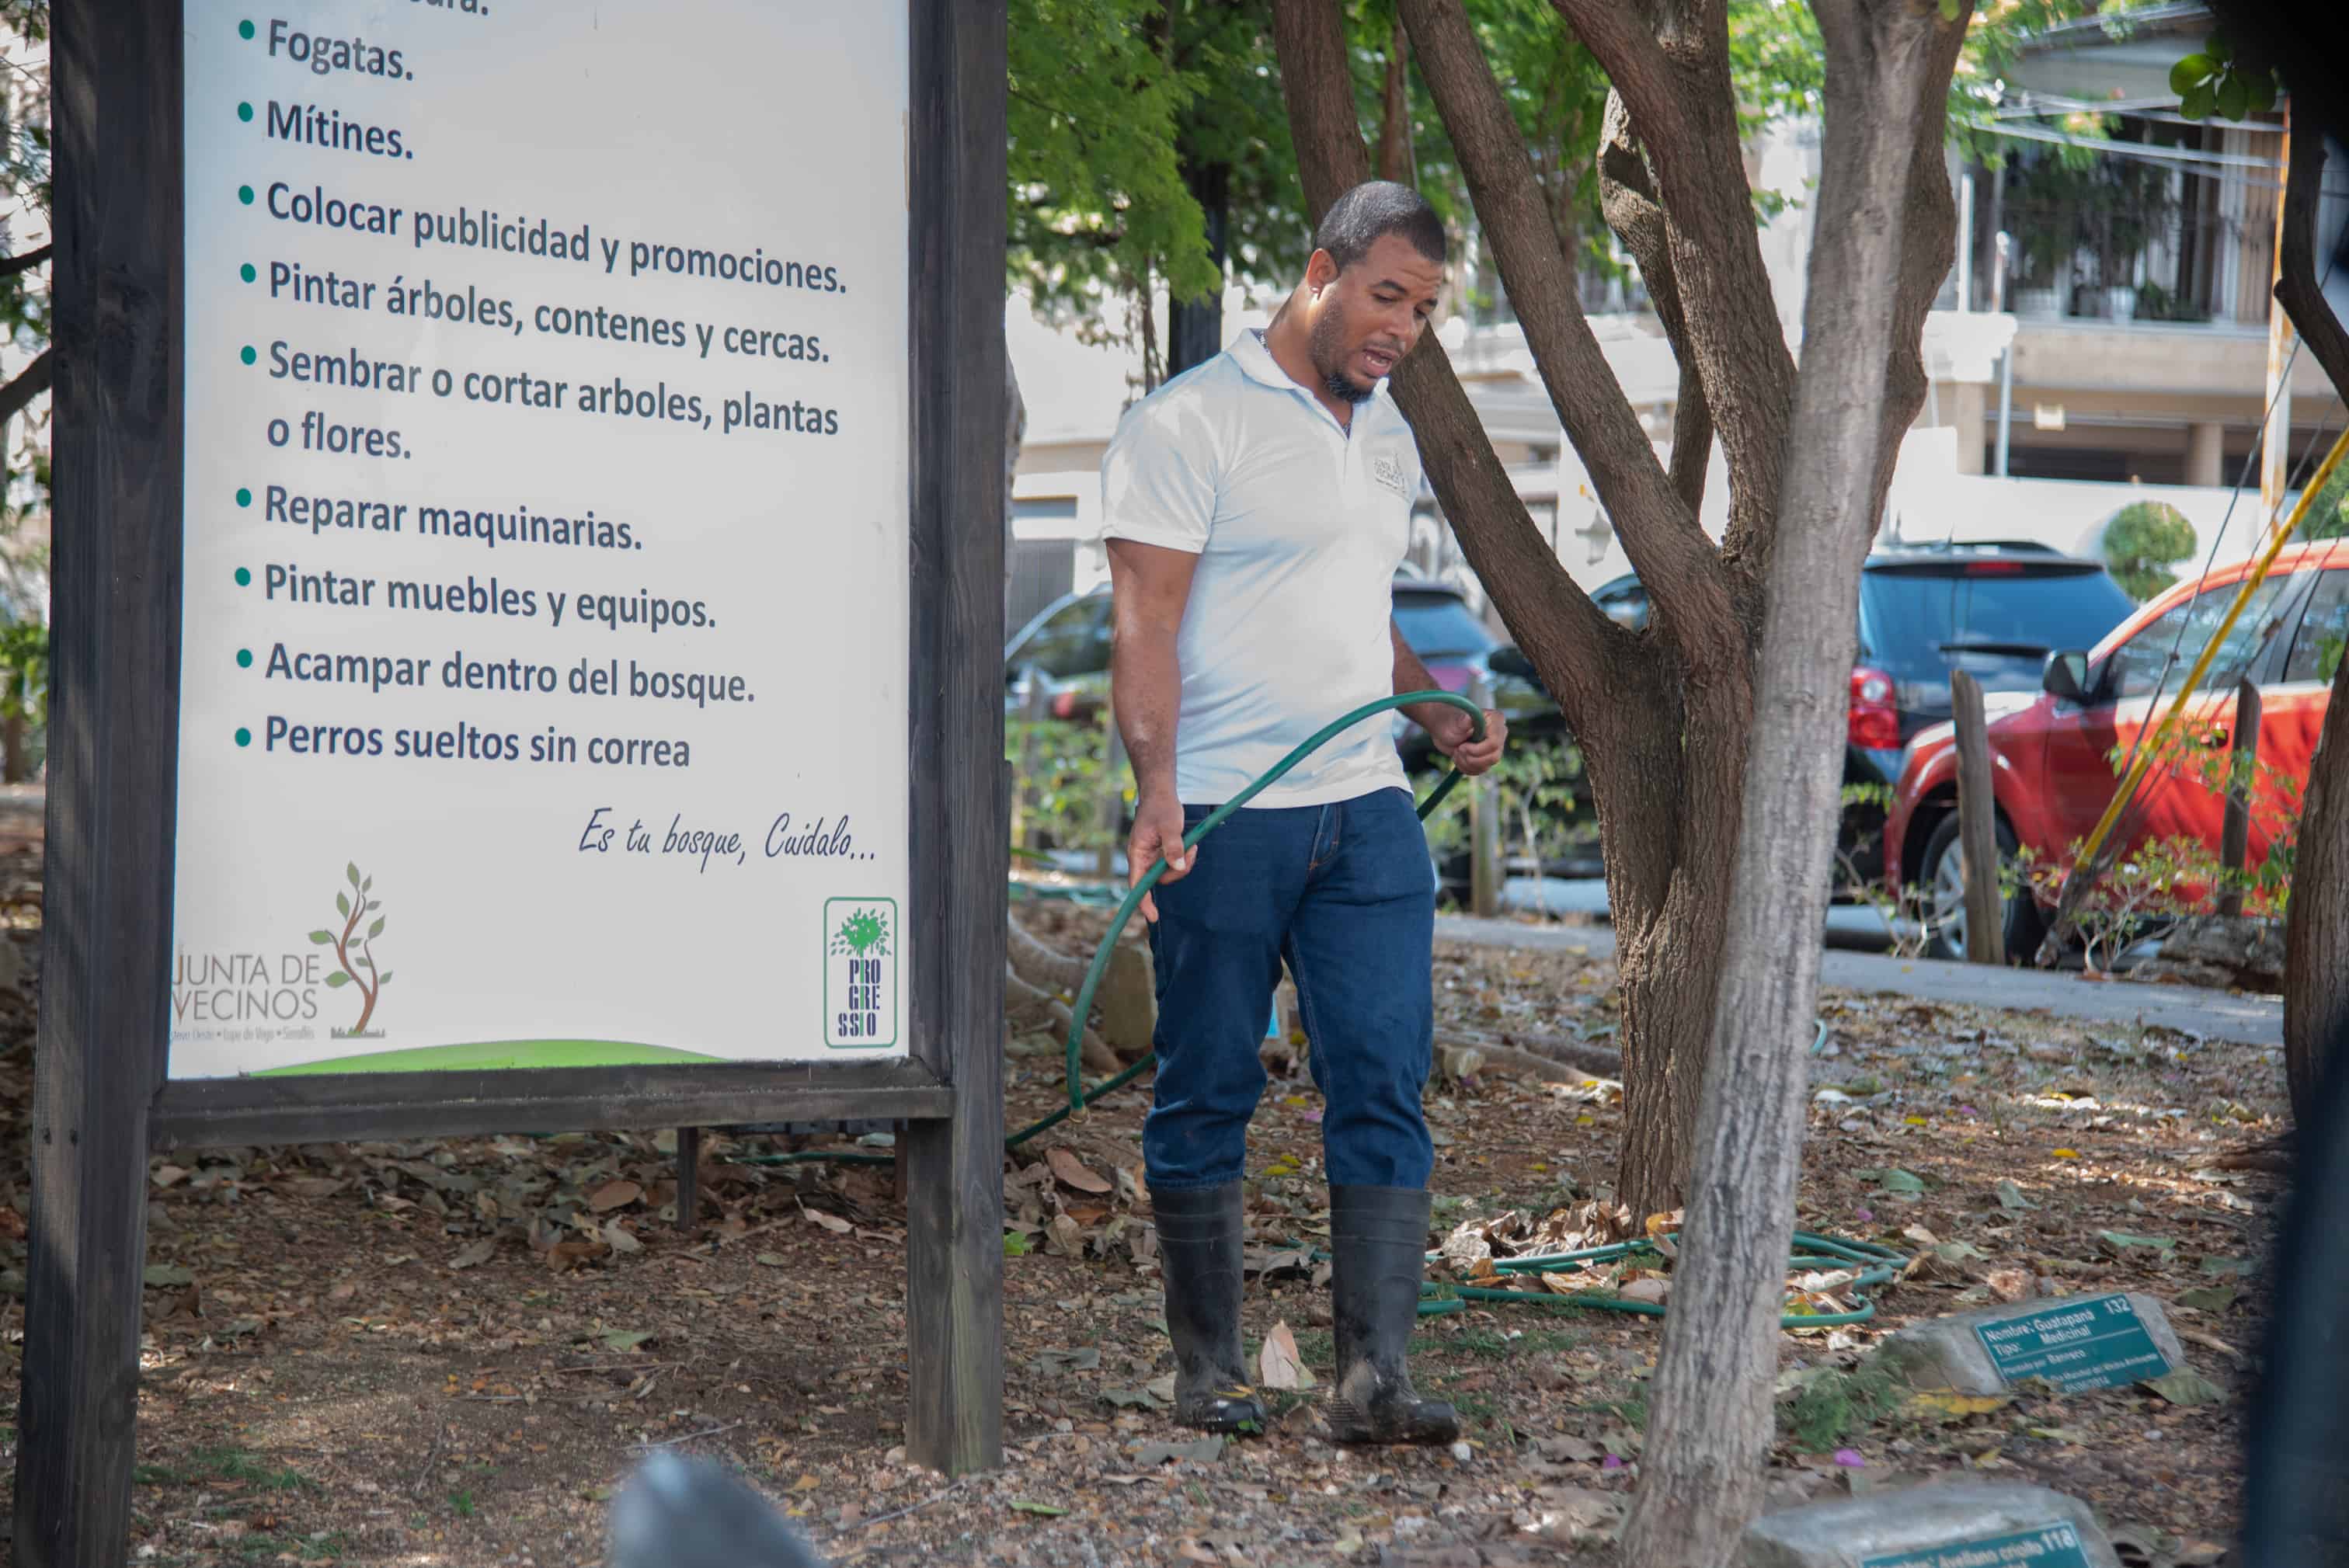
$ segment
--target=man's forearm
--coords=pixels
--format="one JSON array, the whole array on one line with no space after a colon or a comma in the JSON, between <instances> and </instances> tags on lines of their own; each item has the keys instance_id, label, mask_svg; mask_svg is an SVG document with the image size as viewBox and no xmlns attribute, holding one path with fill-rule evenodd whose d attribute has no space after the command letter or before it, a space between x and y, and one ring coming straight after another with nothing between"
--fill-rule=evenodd
<instances>
[{"instance_id":1,"label":"man's forearm","mask_svg":"<svg viewBox=\"0 0 2349 1568\"><path fill-rule=\"evenodd\" d=\"M1112 651L1112 676L1113 710L1134 775L1139 797L1174 796L1176 723L1180 698L1180 676L1174 634L1145 632L1119 635Z\"/></svg>"},{"instance_id":2,"label":"man's forearm","mask_svg":"<svg viewBox=\"0 0 2349 1568\"><path fill-rule=\"evenodd\" d=\"M1435 680L1391 621L1391 638L1393 648L1393 689L1396 695L1439 688ZM1465 716L1448 704L1423 703L1403 708L1402 712L1440 741L1449 741L1454 730L1465 730Z\"/></svg>"}]
</instances>

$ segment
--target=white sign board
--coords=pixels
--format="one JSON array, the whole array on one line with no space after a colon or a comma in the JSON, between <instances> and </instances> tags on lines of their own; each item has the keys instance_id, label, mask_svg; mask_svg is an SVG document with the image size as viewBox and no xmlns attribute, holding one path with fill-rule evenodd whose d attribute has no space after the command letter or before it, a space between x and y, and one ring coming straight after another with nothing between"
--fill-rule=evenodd
<instances>
[{"instance_id":1,"label":"white sign board","mask_svg":"<svg viewBox=\"0 0 2349 1568\"><path fill-rule=\"evenodd\" d=\"M285 9L185 0L185 534L171 1077L902 1054L908 810L907 17L903 5L713 1L614 8L536 0L325 0Z\"/></svg>"}]
</instances>

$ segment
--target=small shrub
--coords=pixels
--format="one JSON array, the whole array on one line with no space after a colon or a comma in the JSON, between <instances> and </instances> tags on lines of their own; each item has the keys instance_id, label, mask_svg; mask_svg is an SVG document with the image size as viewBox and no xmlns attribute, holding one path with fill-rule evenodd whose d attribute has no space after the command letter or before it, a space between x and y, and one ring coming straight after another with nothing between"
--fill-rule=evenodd
<instances>
[{"instance_id":1,"label":"small shrub","mask_svg":"<svg viewBox=\"0 0 2349 1568\"><path fill-rule=\"evenodd\" d=\"M2124 507L2106 523L2102 539L2102 553L2116 582L2140 603L2151 600L2178 581L2168 566L2193 554L2196 542L2192 524L2179 510L2158 500L2139 500Z\"/></svg>"}]
</instances>

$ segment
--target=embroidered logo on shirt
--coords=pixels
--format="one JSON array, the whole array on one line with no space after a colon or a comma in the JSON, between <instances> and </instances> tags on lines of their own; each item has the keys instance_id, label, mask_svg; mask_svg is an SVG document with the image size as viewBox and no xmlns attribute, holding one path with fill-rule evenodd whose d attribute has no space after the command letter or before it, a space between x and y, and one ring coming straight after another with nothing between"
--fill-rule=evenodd
<instances>
[{"instance_id":1,"label":"embroidered logo on shirt","mask_svg":"<svg viewBox=\"0 0 2349 1568\"><path fill-rule=\"evenodd\" d=\"M1381 486L1400 496L1407 494L1403 469L1399 459L1392 454L1381 454L1373 459L1371 470L1372 479Z\"/></svg>"}]
</instances>

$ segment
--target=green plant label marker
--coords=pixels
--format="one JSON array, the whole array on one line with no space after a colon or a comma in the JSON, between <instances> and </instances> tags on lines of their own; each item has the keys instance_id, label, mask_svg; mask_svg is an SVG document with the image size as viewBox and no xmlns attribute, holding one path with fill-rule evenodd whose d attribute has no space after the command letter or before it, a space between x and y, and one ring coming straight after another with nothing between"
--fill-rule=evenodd
<instances>
[{"instance_id":1,"label":"green plant label marker","mask_svg":"<svg viewBox=\"0 0 2349 1568\"><path fill-rule=\"evenodd\" d=\"M2071 1301L1997 1323L1978 1325L1974 1332L1992 1359L2002 1382L2010 1384L2033 1377L2046 1378L2064 1393L2122 1386L2168 1374L2172 1368L2125 1295Z\"/></svg>"},{"instance_id":2,"label":"green plant label marker","mask_svg":"<svg viewBox=\"0 0 2349 1568\"><path fill-rule=\"evenodd\" d=\"M2088 1568L2086 1556L2075 1525L2059 1521L2002 1536L1978 1538L1865 1558L1859 1568L2005 1568L2013 1564L2029 1564L2033 1568Z\"/></svg>"},{"instance_id":3,"label":"green plant label marker","mask_svg":"<svg viewBox=\"0 0 2349 1568\"><path fill-rule=\"evenodd\" d=\"M823 905L824 1044L832 1048L867 1049L893 1047L897 1040L899 921L895 899L831 898Z\"/></svg>"}]
</instances>

